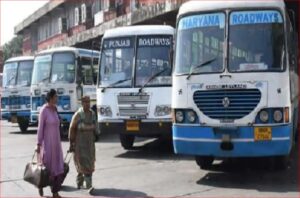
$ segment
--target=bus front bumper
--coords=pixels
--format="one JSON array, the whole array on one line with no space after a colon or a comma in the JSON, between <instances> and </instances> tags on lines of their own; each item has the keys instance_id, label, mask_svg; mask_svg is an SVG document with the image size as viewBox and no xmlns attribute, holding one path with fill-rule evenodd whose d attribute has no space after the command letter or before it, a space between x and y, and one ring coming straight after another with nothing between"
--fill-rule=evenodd
<instances>
[{"instance_id":1,"label":"bus front bumper","mask_svg":"<svg viewBox=\"0 0 300 198\"><path fill-rule=\"evenodd\" d=\"M24 110L22 111L3 111L1 112L1 116L3 120L8 120L10 122L17 123L17 119L19 118L28 119L29 121L30 117L30 111L28 110Z\"/></svg>"},{"instance_id":2,"label":"bus front bumper","mask_svg":"<svg viewBox=\"0 0 300 198\"><path fill-rule=\"evenodd\" d=\"M216 130L216 128L195 126L184 126L175 124L173 127L173 144L175 153L180 154L220 157L253 157L276 156L289 154L291 149L291 142L292 126L288 125L272 126L271 129L272 138L269 140L257 141L254 137L254 127L238 127L234 130L227 130L222 131L222 129ZM224 142L224 136L231 137ZM224 145L230 146L224 149Z\"/></svg>"},{"instance_id":3,"label":"bus front bumper","mask_svg":"<svg viewBox=\"0 0 300 198\"><path fill-rule=\"evenodd\" d=\"M170 119L165 119L167 120L109 120L101 121L99 124L100 132L110 132L117 131L118 133L134 135L140 137L152 137L167 136L171 136L172 134L172 123ZM128 123L132 122L136 123L136 126L134 130L128 128Z\"/></svg>"}]
</instances>

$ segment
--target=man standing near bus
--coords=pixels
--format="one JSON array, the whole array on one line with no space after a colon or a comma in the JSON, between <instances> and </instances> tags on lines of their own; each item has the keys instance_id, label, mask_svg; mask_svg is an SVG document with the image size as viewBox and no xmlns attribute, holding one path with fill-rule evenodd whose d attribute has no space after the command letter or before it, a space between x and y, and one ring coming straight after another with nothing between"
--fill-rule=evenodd
<instances>
[{"instance_id":1,"label":"man standing near bus","mask_svg":"<svg viewBox=\"0 0 300 198\"><path fill-rule=\"evenodd\" d=\"M95 144L96 136L99 132L95 113L90 109L90 97L85 95L82 99L82 106L74 115L71 122L69 131L70 149L71 152L74 152L74 162L78 173L76 181L78 189L82 188L84 181L89 192L91 194L93 190L92 183L92 175L94 171L95 167Z\"/></svg>"}]
</instances>

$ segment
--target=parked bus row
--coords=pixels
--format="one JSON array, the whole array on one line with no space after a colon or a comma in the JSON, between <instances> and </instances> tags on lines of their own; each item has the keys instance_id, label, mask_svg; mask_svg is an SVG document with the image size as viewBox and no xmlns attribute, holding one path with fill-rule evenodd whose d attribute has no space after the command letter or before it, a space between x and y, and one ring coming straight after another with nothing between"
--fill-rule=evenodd
<instances>
[{"instance_id":1,"label":"parked bus row","mask_svg":"<svg viewBox=\"0 0 300 198\"><path fill-rule=\"evenodd\" d=\"M51 89L56 89L59 96L58 110L62 125L62 134L66 133L72 116L79 106L80 98L84 95L91 96L94 108L97 112L100 131L119 131L120 141L125 150L133 147L135 137L158 137L164 135L173 136L174 153L195 156L197 164L205 170L211 166L215 158L248 157L273 157L279 167L285 168L297 136L298 124L298 47L297 32L294 27L295 19L292 13L287 11L284 2L279 0L245 2L241 1L226 1L221 4L216 1L190 1L181 6L177 19L176 38L173 39L175 31L171 26L158 25L123 27L106 31L102 39L100 52L67 47L47 50L40 52L34 57L12 58L5 63L3 76L2 111L2 118L19 124L21 131L26 131L28 125L38 122L39 110L43 104L46 92Z\"/></svg>"}]
</instances>

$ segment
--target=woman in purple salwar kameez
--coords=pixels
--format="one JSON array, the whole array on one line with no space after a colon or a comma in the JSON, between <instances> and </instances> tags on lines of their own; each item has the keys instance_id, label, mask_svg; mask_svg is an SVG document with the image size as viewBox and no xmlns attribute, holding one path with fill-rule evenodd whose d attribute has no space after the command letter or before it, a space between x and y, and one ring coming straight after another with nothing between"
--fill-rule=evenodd
<instances>
[{"instance_id":1,"label":"woman in purple salwar kameez","mask_svg":"<svg viewBox=\"0 0 300 198\"><path fill-rule=\"evenodd\" d=\"M59 127L60 123L56 107L57 99L57 95L55 90L51 89L48 93L46 97L47 103L41 108L39 117L38 134L37 152L40 153L40 158L47 169L49 170L51 183L51 190L53 194L53 198L58 198L60 197L58 193L60 190L64 177L63 178L64 168L64 162ZM40 196L43 196L43 190L42 187L39 191Z\"/></svg>"}]
</instances>

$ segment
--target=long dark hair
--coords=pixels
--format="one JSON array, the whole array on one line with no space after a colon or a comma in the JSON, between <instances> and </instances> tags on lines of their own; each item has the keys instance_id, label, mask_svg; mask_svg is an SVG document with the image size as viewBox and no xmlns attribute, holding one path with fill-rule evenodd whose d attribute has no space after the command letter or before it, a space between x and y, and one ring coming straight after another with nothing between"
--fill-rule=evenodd
<instances>
[{"instance_id":1,"label":"long dark hair","mask_svg":"<svg viewBox=\"0 0 300 198\"><path fill-rule=\"evenodd\" d=\"M53 98L57 93L55 89L51 89L47 94L45 99L46 99L47 102L49 102L51 98Z\"/></svg>"}]
</instances>

